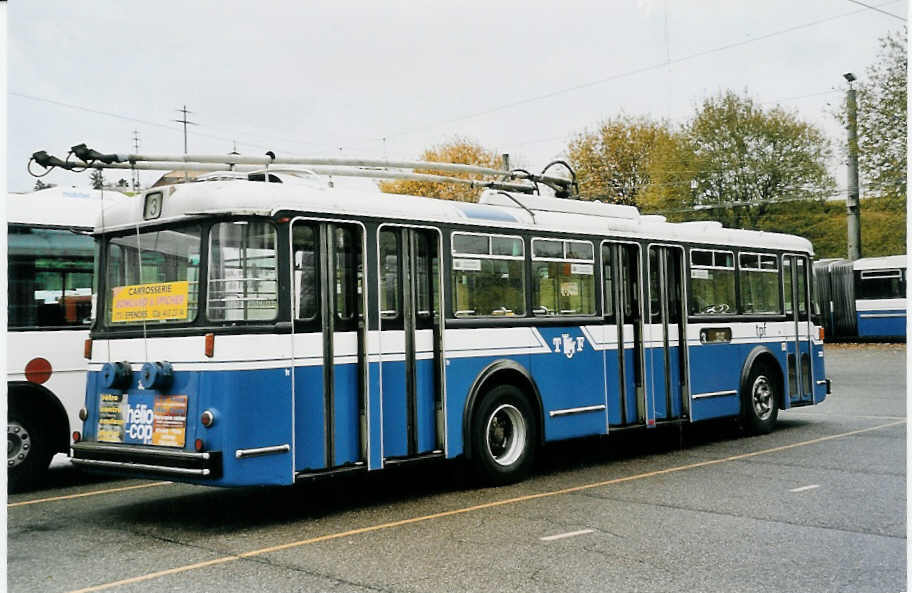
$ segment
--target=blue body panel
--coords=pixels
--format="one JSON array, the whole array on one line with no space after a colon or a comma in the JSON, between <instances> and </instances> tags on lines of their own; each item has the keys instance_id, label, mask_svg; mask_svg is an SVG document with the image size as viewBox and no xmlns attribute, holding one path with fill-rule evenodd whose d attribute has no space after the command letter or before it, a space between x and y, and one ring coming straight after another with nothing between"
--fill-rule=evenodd
<instances>
[{"instance_id":1,"label":"blue body panel","mask_svg":"<svg viewBox=\"0 0 912 593\"><path fill-rule=\"evenodd\" d=\"M292 484L294 480L292 468L292 452L237 459L234 455L235 450L292 443L291 416L292 404L291 381L284 368L277 369L213 371L175 371L173 383L166 394L188 395L184 450L193 451L196 438L204 439L205 449L223 452L223 477L218 479L186 479L195 483L224 486ZM157 392L138 388L139 373L134 372L130 388L121 391L101 387L100 372L88 372L86 406L89 414L84 425L84 440L97 440L99 397L101 393L126 393L130 409L149 404ZM209 428L203 427L198 420L202 410L214 410L217 421ZM124 443L151 444L141 439L124 438Z\"/></svg>"},{"instance_id":2,"label":"blue body panel","mask_svg":"<svg viewBox=\"0 0 912 593\"><path fill-rule=\"evenodd\" d=\"M352 463L361 459L359 406L360 390L357 364L336 364L334 370L334 466L340 466Z\"/></svg>"},{"instance_id":3,"label":"blue body panel","mask_svg":"<svg viewBox=\"0 0 912 593\"><path fill-rule=\"evenodd\" d=\"M906 331L906 311L901 309L898 310L861 311L857 313L857 320L858 336L863 337L888 337L905 338L907 334ZM867 317L870 315L891 315L887 317Z\"/></svg>"},{"instance_id":4,"label":"blue body panel","mask_svg":"<svg viewBox=\"0 0 912 593\"><path fill-rule=\"evenodd\" d=\"M323 386L323 366L302 366L294 368L296 393L295 402L295 471L324 469L326 465L326 450L324 432L325 420Z\"/></svg>"},{"instance_id":5,"label":"blue body panel","mask_svg":"<svg viewBox=\"0 0 912 593\"><path fill-rule=\"evenodd\" d=\"M402 457L408 454L407 413L405 362L401 361L392 362L384 361L382 365L382 406L383 428L383 457Z\"/></svg>"},{"instance_id":6,"label":"blue body panel","mask_svg":"<svg viewBox=\"0 0 912 593\"><path fill-rule=\"evenodd\" d=\"M710 343L689 347L691 374L691 395L738 390L741 372L746 355L753 348L753 344L748 345L725 343ZM740 413L740 396L736 394L696 398L692 400L691 414L693 421L736 415Z\"/></svg>"},{"instance_id":7,"label":"blue body panel","mask_svg":"<svg viewBox=\"0 0 912 593\"><path fill-rule=\"evenodd\" d=\"M204 439L205 450L222 452L223 476L216 479L185 479L195 483L226 486L293 483L295 472L322 470L362 460L358 364L348 363L334 366L334 459L327 465L322 365L294 367L294 398L290 369L176 371L168 394L188 395L184 451L194 451L194 439ZM619 401L618 350L596 350L579 326L538 328L541 339L549 347L532 354L499 354L490 344L480 344L486 355L470 356L465 350L445 360L447 457L456 457L464 452L463 421L470 389L484 369L495 362L508 360L528 371L541 396L544 441L551 441L610 432L608 426L637 424L637 397L634 380L634 348L624 349L627 391L625 418ZM817 403L826 398L825 371L821 345L801 341L761 342L690 345L691 391L695 395L731 391L736 393L699 397L690 402L692 421L739 415L740 411L740 377L747 355L760 344L774 354L787 380L787 354L809 353L813 372L813 398ZM405 361L371 362L368 366L368 467L375 470L383 466L383 458L406 457L408 449ZM678 347L669 347L671 407L666 404L664 348L645 349L647 408L654 405L656 421L684 416ZM416 359L416 402L418 455L438 448L433 358ZM90 414L84 428L85 441L97 440L99 393L123 393L130 409L152 408L157 392L138 388L136 372L130 387L122 392L101 388L100 372L88 373L86 406ZM291 452L236 459L235 450L292 444ZM124 443L148 444L144 430L127 422ZM208 429L198 422L202 410L214 410L217 421ZM605 405L604 409L551 416L550 412ZM142 414L135 414L138 423L144 422Z\"/></svg>"},{"instance_id":8,"label":"blue body panel","mask_svg":"<svg viewBox=\"0 0 912 593\"><path fill-rule=\"evenodd\" d=\"M599 411L552 417L548 411L605 405L604 352L592 349L579 327L563 327L558 328L540 328L540 333L551 349L551 353L532 355L530 370L540 392L544 412L544 435L546 440L558 440L587 435L604 433L606 429L605 414Z\"/></svg>"}]
</instances>

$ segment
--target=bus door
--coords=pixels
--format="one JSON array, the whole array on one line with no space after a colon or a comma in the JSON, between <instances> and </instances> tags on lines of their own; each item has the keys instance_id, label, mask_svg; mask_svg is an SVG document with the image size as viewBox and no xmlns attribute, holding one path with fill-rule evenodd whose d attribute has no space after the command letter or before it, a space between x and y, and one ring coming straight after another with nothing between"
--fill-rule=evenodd
<instances>
[{"instance_id":1,"label":"bus door","mask_svg":"<svg viewBox=\"0 0 912 593\"><path fill-rule=\"evenodd\" d=\"M382 442L384 463L422 455L443 454L443 371L440 294L439 230L383 225L379 231L380 330Z\"/></svg>"},{"instance_id":2,"label":"bus door","mask_svg":"<svg viewBox=\"0 0 912 593\"><path fill-rule=\"evenodd\" d=\"M364 315L365 310L363 281L364 229L359 225L320 221L295 220L292 229L292 252L294 272L295 347L295 399L296 471L359 465L366 459L366 349Z\"/></svg>"},{"instance_id":3,"label":"bus door","mask_svg":"<svg viewBox=\"0 0 912 593\"><path fill-rule=\"evenodd\" d=\"M622 426L646 423L645 408L645 392L643 382L643 333L640 282L640 254L638 244L603 242L602 247L602 258L604 289L604 308L605 324L616 329L617 352L606 351L606 372L609 426ZM617 377L615 382L610 377Z\"/></svg>"},{"instance_id":4,"label":"bus door","mask_svg":"<svg viewBox=\"0 0 912 593\"><path fill-rule=\"evenodd\" d=\"M689 417L689 389L687 385L687 350L685 320L683 313L683 248L650 245L648 249L648 311L646 321L647 360L646 369L647 401L647 425L654 425L655 421Z\"/></svg>"},{"instance_id":5,"label":"bus door","mask_svg":"<svg viewBox=\"0 0 912 593\"><path fill-rule=\"evenodd\" d=\"M786 315L789 322L787 349L787 377L789 399L792 405L800 405L806 403L813 403L813 384L811 368L809 298L809 268L806 256L794 255L783 255L783 293Z\"/></svg>"}]
</instances>

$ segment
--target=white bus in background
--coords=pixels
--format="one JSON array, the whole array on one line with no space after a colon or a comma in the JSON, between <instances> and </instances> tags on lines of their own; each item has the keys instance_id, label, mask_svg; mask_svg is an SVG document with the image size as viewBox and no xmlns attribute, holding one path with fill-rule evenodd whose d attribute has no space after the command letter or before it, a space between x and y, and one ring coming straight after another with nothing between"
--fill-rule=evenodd
<instances>
[{"instance_id":1,"label":"white bus in background","mask_svg":"<svg viewBox=\"0 0 912 593\"><path fill-rule=\"evenodd\" d=\"M39 481L56 453L69 451L71 430L81 426L77 413L84 399L87 362L84 356L84 346L92 316L94 242L91 234L103 203L107 206L129 198L118 192L60 188L56 187L26 194L8 194L6 207L8 227L7 257L8 290L7 376L8 386L8 474L10 491L22 490Z\"/></svg>"}]
</instances>

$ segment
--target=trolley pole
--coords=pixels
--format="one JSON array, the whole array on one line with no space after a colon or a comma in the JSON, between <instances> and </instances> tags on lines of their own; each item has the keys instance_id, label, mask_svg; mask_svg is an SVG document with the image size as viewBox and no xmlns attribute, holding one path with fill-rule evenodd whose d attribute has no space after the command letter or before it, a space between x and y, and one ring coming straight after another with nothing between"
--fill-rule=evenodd
<instances>
[{"instance_id":1,"label":"trolley pole","mask_svg":"<svg viewBox=\"0 0 912 593\"><path fill-rule=\"evenodd\" d=\"M849 84L846 101L847 111L848 153L848 171L846 204L847 210L847 243L848 259L853 261L861 258L860 201L859 196L858 158L856 90L852 86L852 82L857 78L851 73L847 73L843 75Z\"/></svg>"}]
</instances>

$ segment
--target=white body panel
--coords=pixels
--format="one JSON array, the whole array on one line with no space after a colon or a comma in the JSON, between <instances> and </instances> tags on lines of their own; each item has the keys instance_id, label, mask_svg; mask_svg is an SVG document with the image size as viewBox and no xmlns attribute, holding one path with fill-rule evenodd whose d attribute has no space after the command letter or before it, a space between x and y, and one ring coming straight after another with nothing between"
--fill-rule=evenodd
<instances>
[{"instance_id":1,"label":"white body panel","mask_svg":"<svg viewBox=\"0 0 912 593\"><path fill-rule=\"evenodd\" d=\"M84 341L88 338L88 331L81 329L42 331L16 331L7 333L7 382L25 381L25 366L31 360L38 357L48 359L53 373L43 385L57 397L67 412L70 430L81 430L81 422L78 418L78 411L84 402L87 362L83 356Z\"/></svg>"}]
</instances>

